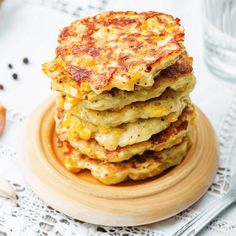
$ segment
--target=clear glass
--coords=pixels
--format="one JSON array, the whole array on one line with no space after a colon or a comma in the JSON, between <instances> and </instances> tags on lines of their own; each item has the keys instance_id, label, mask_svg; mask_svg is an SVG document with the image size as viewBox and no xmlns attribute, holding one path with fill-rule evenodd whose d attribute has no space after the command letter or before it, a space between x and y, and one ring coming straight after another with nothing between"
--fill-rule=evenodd
<instances>
[{"instance_id":1,"label":"clear glass","mask_svg":"<svg viewBox=\"0 0 236 236\"><path fill-rule=\"evenodd\" d=\"M203 4L203 21L205 52L205 60L208 66L213 73L222 78L236 83L236 0L202 0Z\"/></svg>"}]
</instances>

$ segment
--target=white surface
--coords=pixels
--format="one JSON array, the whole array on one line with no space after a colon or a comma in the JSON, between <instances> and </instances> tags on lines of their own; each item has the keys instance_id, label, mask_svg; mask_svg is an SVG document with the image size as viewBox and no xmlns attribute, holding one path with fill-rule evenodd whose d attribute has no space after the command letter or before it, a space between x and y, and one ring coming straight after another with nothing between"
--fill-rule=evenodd
<instances>
[{"instance_id":1,"label":"white surface","mask_svg":"<svg viewBox=\"0 0 236 236\"><path fill-rule=\"evenodd\" d=\"M15 183L18 191L19 201L18 199L19 208L8 201L0 199L0 231L7 232L11 235L42 235L43 231L50 235L61 235L57 231L64 235L102 235L120 235L128 232L132 235L154 235L169 235L210 202L215 196L211 192L197 205L181 214L166 221L140 228L121 228L106 228L116 230L108 234L96 231L97 227L87 224L77 223L61 214L49 209L27 189L15 161L21 158L14 152L18 149L22 126L18 118L26 117L34 108L38 104L51 94L50 87L50 82L41 71L41 64L46 61L52 59L59 30L77 18L69 14L64 13L54 9L56 0L46 1L48 6L41 6L37 4L26 4L20 1L7 0L0 12L0 84L5 85L5 90L0 92L0 102L10 109L6 131L4 135L0 140L0 175ZM97 9L91 9L88 5L104 8L110 10L160 11L172 14L180 19L185 28L186 36L185 44L189 53L194 59L194 68L197 79L197 85L192 97L195 103L206 113L216 130L220 128L225 117L227 110L232 102L233 92L232 88L228 88L211 74L206 67L203 60L203 46L201 26L201 8L199 0L135 0L110 0L106 6L100 0L84 1L60 1L69 3L69 11L73 12L74 6L81 6L85 9L80 13L83 15L96 13ZM236 207L232 206L229 210L203 232L202 235L236 235ZM223 158L222 165L226 165L222 171L222 176L226 178L228 166ZM21 62L24 57L29 57L30 65L25 65ZM14 71L18 74L19 80L15 81L10 77ZM219 135L229 150L228 140ZM11 62L15 68L10 71L6 65ZM232 130L231 126L230 122L227 129ZM46 224L53 225L52 229ZM224 135L230 134L227 130ZM69 224L63 223L66 219ZM12 215L17 214L17 219Z\"/></svg>"}]
</instances>

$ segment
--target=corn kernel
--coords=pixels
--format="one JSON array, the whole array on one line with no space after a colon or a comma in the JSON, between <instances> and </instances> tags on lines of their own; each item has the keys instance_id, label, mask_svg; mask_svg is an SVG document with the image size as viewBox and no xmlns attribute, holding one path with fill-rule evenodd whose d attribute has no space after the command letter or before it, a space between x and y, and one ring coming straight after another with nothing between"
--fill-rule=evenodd
<instances>
[{"instance_id":1,"label":"corn kernel","mask_svg":"<svg viewBox=\"0 0 236 236\"><path fill-rule=\"evenodd\" d=\"M79 135L81 139L85 140L89 140L91 137L91 131L86 129L82 129L79 131Z\"/></svg>"},{"instance_id":2,"label":"corn kernel","mask_svg":"<svg viewBox=\"0 0 236 236\"><path fill-rule=\"evenodd\" d=\"M57 96L56 103L57 103L57 107L63 109L64 109L64 101L62 97L63 96Z\"/></svg>"},{"instance_id":3,"label":"corn kernel","mask_svg":"<svg viewBox=\"0 0 236 236\"><path fill-rule=\"evenodd\" d=\"M104 134L109 132L110 130L110 129L103 127L100 126L99 129L100 134L101 133L105 133Z\"/></svg>"},{"instance_id":4,"label":"corn kernel","mask_svg":"<svg viewBox=\"0 0 236 236\"><path fill-rule=\"evenodd\" d=\"M89 91L91 91L91 88L89 84L90 83L84 82L82 83L81 83L80 87L80 91L84 92Z\"/></svg>"},{"instance_id":5,"label":"corn kernel","mask_svg":"<svg viewBox=\"0 0 236 236\"><path fill-rule=\"evenodd\" d=\"M68 156L67 156L64 161L65 167L70 171L74 173L77 173L82 170L78 167L77 162L75 159Z\"/></svg>"},{"instance_id":6,"label":"corn kernel","mask_svg":"<svg viewBox=\"0 0 236 236\"><path fill-rule=\"evenodd\" d=\"M67 99L68 101L72 106L78 104L80 100L80 99L70 96L72 95L67 95Z\"/></svg>"},{"instance_id":7,"label":"corn kernel","mask_svg":"<svg viewBox=\"0 0 236 236\"><path fill-rule=\"evenodd\" d=\"M70 113L66 113L63 120L63 126L68 127L66 128L70 127L71 123L71 117Z\"/></svg>"},{"instance_id":8,"label":"corn kernel","mask_svg":"<svg viewBox=\"0 0 236 236\"><path fill-rule=\"evenodd\" d=\"M153 117L159 117L164 116L167 111L167 109L163 107L159 107L156 109L151 109L151 111L150 112Z\"/></svg>"},{"instance_id":9,"label":"corn kernel","mask_svg":"<svg viewBox=\"0 0 236 236\"><path fill-rule=\"evenodd\" d=\"M171 113L167 116L167 120L170 122L174 122L177 121L178 117L173 113Z\"/></svg>"}]
</instances>

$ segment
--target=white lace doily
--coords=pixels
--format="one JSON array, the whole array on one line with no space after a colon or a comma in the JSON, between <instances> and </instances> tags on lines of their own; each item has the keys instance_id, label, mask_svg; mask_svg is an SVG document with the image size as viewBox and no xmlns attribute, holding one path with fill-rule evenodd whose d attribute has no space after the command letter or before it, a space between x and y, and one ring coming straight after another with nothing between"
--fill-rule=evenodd
<instances>
[{"instance_id":1,"label":"white lace doily","mask_svg":"<svg viewBox=\"0 0 236 236\"><path fill-rule=\"evenodd\" d=\"M190 52L195 58L196 74L199 79L196 90L193 95L193 99L204 111L212 122L216 130L219 142L220 164L215 181L205 196L195 205L183 212L165 221L142 227L107 227L93 225L75 220L62 214L47 206L27 187L19 168L20 156L18 152L23 124L28 115L36 105L50 94L50 83L41 72L40 64L51 58L56 43L56 39L59 29L78 17L94 14L99 11L112 9L117 10L123 9L146 10L153 10L158 2L161 10L173 12L185 19L185 8L179 7L175 13L176 5L170 6L170 1L157 0L134 1L129 0L125 1L91 0L70 1L60 0L31 0L16 2L7 0L0 12L0 84L4 84L5 90L0 92L0 100L8 109L6 130L0 141L0 175L9 180L15 187L17 194L17 201L13 202L0 198L0 236L12 235L17 236L64 236L68 235L77 236L126 236L130 235L139 236L169 236L211 202L214 198L219 197L227 191L231 175L236 169L236 148L234 143L236 136L236 94L216 81L205 67L198 49L190 46ZM211 222L201 234L210 236L225 235L236 235L236 208L232 206L229 210ZM21 62L23 57L29 57L30 65L25 65ZM19 81L14 81L11 77L12 73L18 73ZM180 0L182 6L189 6L191 1ZM13 63L13 70L7 68L8 63ZM191 44L187 41L187 45L196 45L196 42ZM195 34L194 40L199 40Z\"/></svg>"}]
</instances>

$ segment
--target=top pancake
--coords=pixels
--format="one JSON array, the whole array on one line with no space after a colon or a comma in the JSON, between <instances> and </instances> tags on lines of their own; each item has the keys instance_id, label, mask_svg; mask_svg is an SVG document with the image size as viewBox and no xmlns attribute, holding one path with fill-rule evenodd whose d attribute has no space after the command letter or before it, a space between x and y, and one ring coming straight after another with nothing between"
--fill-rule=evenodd
<instances>
[{"instance_id":1,"label":"top pancake","mask_svg":"<svg viewBox=\"0 0 236 236\"><path fill-rule=\"evenodd\" d=\"M162 70L168 67L176 62L183 51L184 32L179 23L179 19L173 17L159 12L144 12L140 13L132 12L105 12L92 17L88 17L74 22L69 26L63 29L58 40L59 46L56 50L56 58L51 62L43 64L44 72L51 78L61 84L75 88L77 92L76 97L84 98L85 95L92 91L97 94L116 88L133 92L135 85L143 87L152 86L154 82L154 78Z\"/></svg>"}]
</instances>

